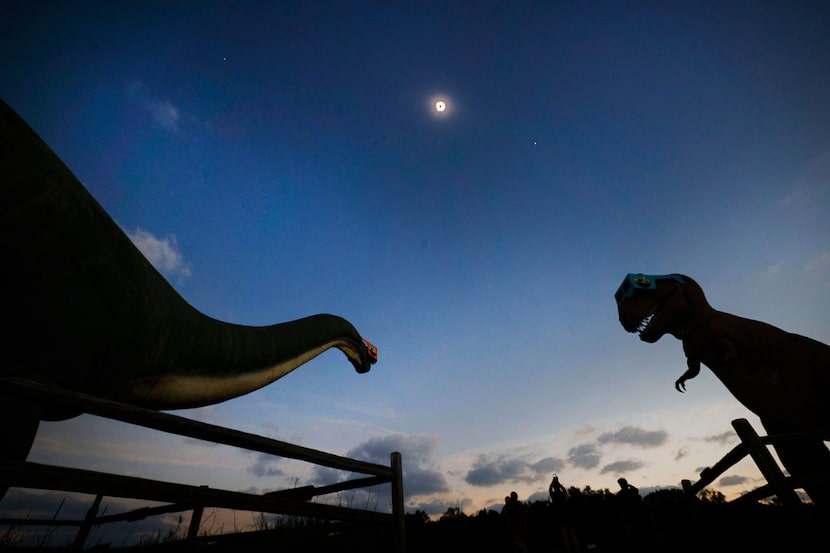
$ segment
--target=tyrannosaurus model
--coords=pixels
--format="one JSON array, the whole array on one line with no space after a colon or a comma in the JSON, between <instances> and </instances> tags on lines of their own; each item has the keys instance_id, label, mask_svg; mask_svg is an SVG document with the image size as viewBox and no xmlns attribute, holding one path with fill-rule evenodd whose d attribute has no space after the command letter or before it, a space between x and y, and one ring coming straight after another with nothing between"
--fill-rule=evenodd
<instances>
[{"instance_id":1,"label":"tyrannosaurus model","mask_svg":"<svg viewBox=\"0 0 830 553\"><path fill-rule=\"evenodd\" d=\"M6 268L1 272L5 326L1 334L3 360L0 364L0 457L12 460L26 459L41 420L63 420L80 414L54 405L43 405L8 393L2 386L4 376L27 379L78 392L159 410L188 408L213 404L254 391L276 380L332 347L342 350L358 373L366 373L377 359L377 349L362 338L352 324L338 316L322 314L264 327L241 326L212 319L188 304L152 266L58 157L9 106L0 100L0 239ZM6 491L0 484L0 498Z\"/></svg>"},{"instance_id":2,"label":"tyrannosaurus model","mask_svg":"<svg viewBox=\"0 0 830 553\"><path fill-rule=\"evenodd\" d=\"M824 440L830 440L830 405L825 394L830 384L830 346L807 337L790 333L766 323L741 317L716 310L710 306L700 286L688 276L677 274L658 275L628 274L615 294L620 322L626 331L639 333L641 341L654 343L667 333L681 340L687 360L687 369L674 384L678 391L685 391L685 383L699 374L701 362L708 367L740 402L758 416L769 434L783 434L818 431ZM830 505L830 453L821 438L799 442L778 443L775 447L781 460L792 476L801 483L813 502L825 509Z\"/></svg>"}]
</instances>

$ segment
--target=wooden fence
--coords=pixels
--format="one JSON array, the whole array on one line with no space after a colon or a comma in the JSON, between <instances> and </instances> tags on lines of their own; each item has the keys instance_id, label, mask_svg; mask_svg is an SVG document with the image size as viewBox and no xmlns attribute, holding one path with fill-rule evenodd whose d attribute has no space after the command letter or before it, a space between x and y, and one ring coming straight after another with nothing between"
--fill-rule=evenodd
<instances>
[{"instance_id":1,"label":"wooden fence","mask_svg":"<svg viewBox=\"0 0 830 553\"><path fill-rule=\"evenodd\" d=\"M682 480L683 489L689 494L696 495L726 471L748 455L752 458L767 482L767 483L737 498L731 502L753 502L773 496L777 497L784 506L791 508L799 506L802 502L795 490L801 485L790 477L786 476L770 452L767 446L786 441L822 438L822 433L818 431L765 436L759 436L747 420L742 418L732 420L732 425L739 437L741 442L713 466L705 469L700 473L700 479L693 484L690 480Z\"/></svg>"},{"instance_id":2,"label":"wooden fence","mask_svg":"<svg viewBox=\"0 0 830 553\"><path fill-rule=\"evenodd\" d=\"M81 549L91 529L97 525L119 521L140 519L152 515L193 510L188 538L196 539L201 514L206 507L311 517L320 519L390 525L394 528L394 542L389 549L403 553L405 549L405 535L401 455L397 451L390 454L390 466L365 462L192 420L178 416L71 392L20 379L1 378L0 387L4 394L74 407L86 413L183 436L297 460L368 476L320 487L310 486L288 489L261 495L188 485L22 461L0 459L0 486L40 489L90 494L97 496L84 521L40 521L0 520L0 524L19 524L74 525L80 528L74 544ZM342 491L391 483L392 514L312 502L315 497ZM103 496L127 498L170 503L158 507L144 508L117 515L97 516L98 507Z\"/></svg>"}]
</instances>

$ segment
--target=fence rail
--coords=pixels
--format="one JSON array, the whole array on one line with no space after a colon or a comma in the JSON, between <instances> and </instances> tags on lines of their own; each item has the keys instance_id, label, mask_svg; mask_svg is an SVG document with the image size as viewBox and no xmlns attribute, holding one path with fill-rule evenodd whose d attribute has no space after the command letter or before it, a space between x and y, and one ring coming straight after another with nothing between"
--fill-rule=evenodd
<instances>
[{"instance_id":1,"label":"fence rail","mask_svg":"<svg viewBox=\"0 0 830 553\"><path fill-rule=\"evenodd\" d=\"M165 432L306 462L368 476L320 487L307 486L259 495L106 473L13 460L0 459L0 485L4 486L84 493L98 496L95 502L100 503L100 495L172 503L163 507L139 509L121 515L95 516L95 504L85 520L66 522L81 526L80 539L90 526L123 520L133 520L160 513L193 510L195 520L205 507L313 517L324 519L395 525L395 550L403 553L405 546L401 453L391 452L389 466L361 461L202 422L64 390L17 378L1 378L0 389L6 394L47 403L57 403L75 408L83 412ZM392 514L318 503L308 500L321 495L387 483L391 484ZM49 520L42 523L53 525L58 521ZM13 523L7 519L0 523Z\"/></svg>"},{"instance_id":2,"label":"fence rail","mask_svg":"<svg viewBox=\"0 0 830 553\"><path fill-rule=\"evenodd\" d=\"M795 490L801 485L791 477L786 476L766 446L789 441L796 441L808 439L820 439L825 435L821 431L759 436L746 418L732 420L732 426L742 441L714 465L703 470L698 481L693 484L690 480L682 480L682 487L687 494L696 495L726 471L748 455L752 458L767 482L767 483L733 500L733 502L757 501L775 495L784 506L792 508L803 504Z\"/></svg>"}]
</instances>

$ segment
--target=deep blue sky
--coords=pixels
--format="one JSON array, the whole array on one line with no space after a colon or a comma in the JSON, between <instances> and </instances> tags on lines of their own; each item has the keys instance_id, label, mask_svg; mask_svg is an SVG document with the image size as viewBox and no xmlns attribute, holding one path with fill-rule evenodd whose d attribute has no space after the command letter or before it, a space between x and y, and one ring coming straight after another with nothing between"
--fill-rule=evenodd
<instances>
[{"instance_id":1,"label":"deep blue sky","mask_svg":"<svg viewBox=\"0 0 830 553\"><path fill-rule=\"evenodd\" d=\"M324 311L343 315L380 348L380 361L368 375L356 376L338 351L325 355L263 391L191 415L337 453L402 450L409 470L408 506L442 512L448 505L480 510L516 488L524 499L547 488L551 469L559 471L566 485L612 487L621 473L642 488L677 484L732 447L711 437L730 432L730 418L749 415L707 370L680 396L672 385L685 367L680 344L669 337L650 347L621 330L612 296L626 272L685 272L700 282L714 307L829 342L830 336L830 8L825 2L141 2L4 2L0 8L0 96L30 123L189 302L210 316L245 324L270 324ZM89 419L44 426L34 454L78 465L113 464L112 453L81 455L51 438L83 435ZM244 458L227 474L227 487L272 489L286 484L257 477ZM151 469L172 478L168 453L161 449ZM750 486L758 472L748 465L735 477ZM431 106L438 97L450 107L440 118ZM284 473L311 480L306 470L293 469ZM130 435L113 429L115 442Z\"/></svg>"}]
</instances>

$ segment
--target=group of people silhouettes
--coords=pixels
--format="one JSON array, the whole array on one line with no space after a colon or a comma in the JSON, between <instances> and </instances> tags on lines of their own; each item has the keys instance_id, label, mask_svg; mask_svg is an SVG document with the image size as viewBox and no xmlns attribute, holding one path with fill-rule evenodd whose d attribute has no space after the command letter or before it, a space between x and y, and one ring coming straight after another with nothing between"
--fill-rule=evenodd
<instances>
[{"instance_id":1,"label":"group of people silhouettes","mask_svg":"<svg viewBox=\"0 0 830 553\"><path fill-rule=\"evenodd\" d=\"M569 493L567 489L560 481L558 475L554 473L548 489L551 508L551 523L559 527L564 548L567 553L579 553L581 550L576 528L575 518L569 507ZM502 512L510 531L511 543L511 552L516 553L524 553L528 551L527 545L528 533L528 515L526 505L519 500L517 492L513 491L506 497ZM634 533L634 522L630 517L636 512L641 499L638 488L632 485L624 478L618 478L620 489L617 493L623 519L622 524L625 532L633 539Z\"/></svg>"}]
</instances>

